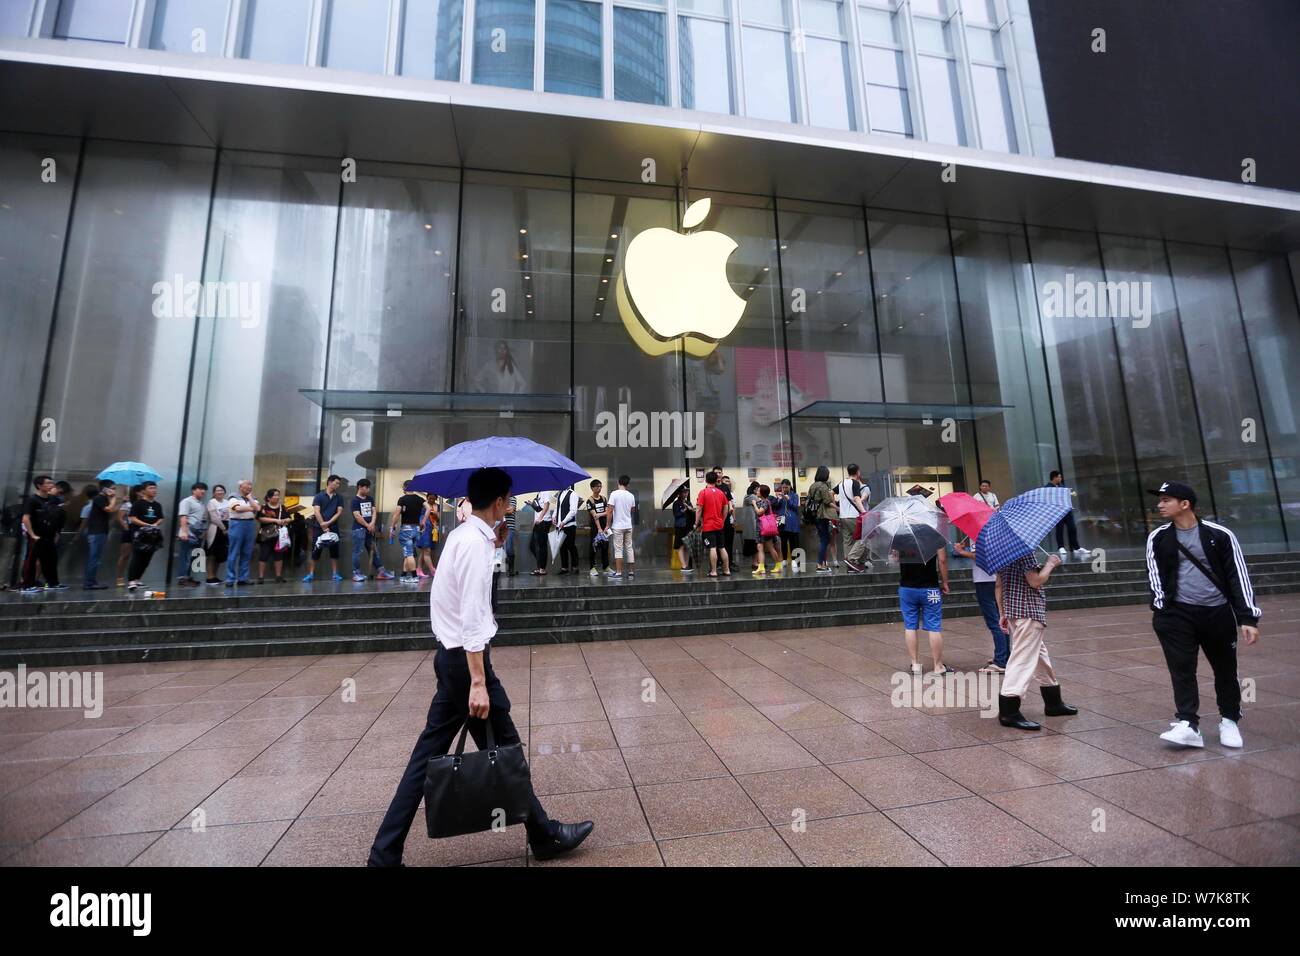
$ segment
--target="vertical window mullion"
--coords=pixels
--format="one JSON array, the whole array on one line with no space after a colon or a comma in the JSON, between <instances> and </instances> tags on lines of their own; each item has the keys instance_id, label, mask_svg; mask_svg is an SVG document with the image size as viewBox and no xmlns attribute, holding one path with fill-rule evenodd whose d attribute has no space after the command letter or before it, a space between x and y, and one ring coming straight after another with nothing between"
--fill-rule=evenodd
<instances>
[{"instance_id":1,"label":"vertical window mullion","mask_svg":"<svg viewBox=\"0 0 1300 956\"><path fill-rule=\"evenodd\" d=\"M387 44L383 74L388 75L395 75L399 73L400 63L400 46L405 13L406 0L389 0L389 15Z\"/></svg>"},{"instance_id":2,"label":"vertical window mullion","mask_svg":"<svg viewBox=\"0 0 1300 956\"><path fill-rule=\"evenodd\" d=\"M854 91L853 118L857 130L868 133L872 131L866 92L866 73L863 59L857 0L846 0L846 8L848 12L847 29L850 52L849 60L851 85Z\"/></svg>"},{"instance_id":3,"label":"vertical window mullion","mask_svg":"<svg viewBox=\"0 0 1300 956\"><path fill-rule=\"evenodd\" d=\"M540 92L544 91L545 48L546 38L545 34L546 0L535 0L534 49L534 76L533 91Z\"/></svg>"},{"instance_id":4,"label":"vertical window mullion","mask_svg":"<svg viewBox=\"0 0 1300 956\"><path fill-rule=\"evenodd\" d=\"M244 35L247 21L247 8L245 0L231 0L227 11L225 43L223 52L226 57L236 58L242 56Z\"/></svg>"},{"instance_id":5,"label":"vertical window mullion","mask_svg":"<svg viewBox=\"0 0 1300 956\"><path fill-rule=\"evenodd\" d=\"M473 74L474 42L476 34L476 0L464 0L462 23L461 75L460 79L462 83L471 83Z\"/></svg>"},{"instance_id":6,"label":"vertical window mullion","mask_svg":"<svg viewBox=\"0 0 1300 956\"><path fill-rule=\"evenodd\" d=\"M976 148L982 148L982 133L979 125L978 106L974 92L972 69L966 38L964 16L959 2L955 12L948 20L948 28L955 34L954 53L956 57L959 93L961 98L958 109L967 128L967 145Z\"/></svg>"},{"instance_id":7,"label":"vertical window mullion","mask_svg":"<svg viewBox=\"0 0 1300 956\"><path fill-rule=\"evenodd\" d=\"M312 0L309 14L307 44L306 65L319 67L322 63L326 14L325 5L328 0Z\"/></svg>"},{"instance_id":8,"label":"vertical window mullion","mask_svg":"<svg viewBox=\"0 0 1300 956\"><path fill-rule=\"evenodd\" d=\"M1006 0L997 0L996 11L999 21L997 34L1002 43L1004 63L1006 67L1008 84L1011 88L1012 118L1017 140L1017 152L1031 156L1034 152L1032 137L1028 121L1028 110L1023 87L1022 75L1015 41L1014 26Z\"/></svg>"},{"instance_id":9,"label":"vertical window mullion","mask_svg":"<svg viewBox=\"0 0 1300 956\"><path fill-rule=\"evenodd\" d=\"M150 44L155 5L155 0L134 0L132 7L126 47L148 48Z\"/></svg>"},{"instance_id":10,"label":"vertical window mullion","mask_svg":"<svg viewBox=\"0 0 1300 956\"><path fill-rule=\"evenodd\" d=\"M900 18L901 32L908 92L908 100L912 115L913 135L915 139L928 141L929 137L924 107L920 90L920 75L919 62L914 33L910 3L905 3L899 6L897 14Z\"/></svg>"},{"instance_id":11,"label":"vertical window mullion","mask_svg":"<svg viewBox=\"0 0 1300 956\"><path fill-rule=\"evenodd\" d=\"M795 85L795 113L794 122L810 126L810 113L806 72L808 36L802 28L800 5L798 0L788 0L790 15L789 30L786 34L786 43L791 59ZM797 36L801 43L797 45L793 41ZM797 49L801 45L803 50Z\"/></svg>"},{"instance_id":12,"label":"vertical window mullion","mask_svg":"<svg viewBox=\"0 0 1300 956\"><path fill-rule=\"evenodd\" d=\"M673 108L681 108L681 93L679 47L679 21L676 0L667 0L666 9L667 22L665 26L667 32L666 37L667 41L669 86L668 93L668 105Z\"/></svg>"},{"instance_id":13,"label":"vertical window mullion","mask_svg":"<svg viewBox=\"0 0 1300 956\"><path fill-rule=\"evenodd\" d=\"M741 22L739 0L728 0L728 10L731 23L729 37L732 59L732 114L742 116L747 115L744 84L743 53L741 42L741 34L743 26Z\"/></svg>"},{"instance_id":14,"label":"vertical window mullion","mask_svg":"<svg viewBox=\"0 0 1300 956\"><path fill-rule=\"evenodd\" d=\"M601 20L602 26L601 51L602 61L602 87L604 99L611 100L615 98L614 79L614 7L613 0L601 0L602 10Z\"/></svg>"}]
</instances>

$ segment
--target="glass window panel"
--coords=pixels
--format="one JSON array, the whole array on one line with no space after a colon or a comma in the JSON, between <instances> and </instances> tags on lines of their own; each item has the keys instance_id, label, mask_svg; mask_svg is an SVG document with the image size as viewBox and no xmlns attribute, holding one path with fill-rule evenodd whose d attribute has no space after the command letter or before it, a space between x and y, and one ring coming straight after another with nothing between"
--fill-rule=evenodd
<instances>
[{"instance_id":1,"label":"glass window panel","mask_svg":"<svg viewBox=\"0 0 1300 956\"><path fill-rule=\"evenodd\" d=\"M199 53L209 55L223 55L229 0L157 0L149 46L154 49L185 53Z\"/></svg>"},{"instance_id":2,"label":"glass window panel","mask_svg":"<svg viewBox=\"0 0 1300 956\"><path fill-rule=\"evenodd\" d=\"M322 423L320 405L301 392L323 387L339 192L338 173L313 160L258 154L224 153L212 209L205 276L216 282L245 284L260 291L261 321L241 322L218 316L200 318L192 395L183 478L206 481L213 492L219 482L233 495L241 478L253 480L259 500L271 487L309 503L319 486L317 469ZM370 447L362 438L352 449ZM368 424L359 421L357 430L364 434Z\"/></svg>"},{"instance_id":3,"label":"glass window panel","mask_svg":"<svg viewBox=\"0 0 1300 956\"><path fill-rule=\"evenodd\" d=\"M991 480L994 491L1004 499L1016 492L1042 484L1050 470L1058 466L1036 303L1024 239L1020 226L953 220L952 229L964 339L971 378L971 398L975 404L1008 406L1002 413L980 418L975 424L980 452L980 476Z\"/></svg>"},{"instance_id":4,"label":"glass window panel","mask_svg":"<svg viewBox=\"0 0 1300 956\"><path fill-rule=\"evenodd\" d=\"M964 19L968 23L981 23L996 24L996 13L993 0L960 0Z\"/></svg>"},{"instance_id":5,"label":"glass window panel","mask_svg":"<svg viewBox=\"0 0 1300 956\"><path fill-rule=\"evenodd\" d=\"M794 121L796 114L795 93L788 35L780 32L745 27L742 36L745 76L745 96L746 116L789 122Z\"/></svg>"},{"instance_id":6,"label":"glass window panel","mask_svg":"<svg viewBox=\"0 0 1300 956\"><path fill-rule=\"evenodd\" d=\"M133 4L132 0L61 0L53 32L55 37L71 39L92 40L126 44Z\"/></svg>"},{"instance_id":7,"label":"glass window panel","mask_svg":"<svg viewBox=\"0 0 1300 956\"><path fill-rule=\"evenodd\" d=\"M668 103L667 52L664 14L648 11L614 7L614 95L617 100L664 105Z\"/></svg>"},{"instance_id":8,"label":"glass window panel","mask_svg":"<svg viewBox=\"0 0 1300 956\"><path fill-rule=\"evenodd\" d=\"M475 7L473 82L522 89L532 89L534 76L535 10L534 0L479 0Z\"/></svg>"},{"instance_id":9,"label":"glass window panel","mask_svg":"<svg viewBox=\"0 0 1300 956\"><path fill-rule=\"evenodd\" d=\"M800 0L801 24L804 31L840 36L844 35L843 3L839 0Z\"/></svg>"},{"instance_id":10,"label":"glass window panel","mask_svg":"<svg viewBox=\"0 0 1300 956\"><path fill-rule=\"evenodd\" d=\"M972 58L1001 62L1003 58L1000 39L997 31L974 27L970 27L966 32L968 53Z\"/></svg>"},{"instance_id":11,"label":"glass window panel","mask_svg":"<svg viewBox=\"0 0 1300 956\"><path fill-rule=\"evenodd\" d=\"M464 4L463 0L429 0L425 2L406 5L402 39L402 55L400 72L404 75L451 81L459 81L461 72L460 67Z\"/></svg>"},{"instance_id":12,"label":"glass window panel","mask_svg":"<svg viewBox=\"0 0 1300 956\"><path fill-rule=\"evenodd\" d=\"M667 471L682 475L686 425L692 427L691 443L703 454L703 436L683 413L683 363L678 346L653 355L638 346L625 323L645 324L637 314L623 315L615 301L620 278L625 280L624 255L639 235L650 228L678 229L677 208L671 187L585 185L579 181L574 202L576 260L574 264L575 309L574 344L574 459L603 484L605 498L621 473L632 477L631 489L641 502L640 521L632 530L638 566L645 560L648 567L672 567L674 558L669 537L673 514L657 507ZM659 440L643 443L606 441L600 433L600 425L619 416L621 404L625 414L667 414L668 427ZM578 550L585 565L591 552L589 517L583 514L578 523ZM588 480L575 489L583 500L592 496Z\"/></svg>"},{"instance_id":13,"label":"glass window panel","mask_svg":"<svg viewBox=\"0 0 1300 956\"><path fill-rule=\"evenodd\" d=\"M681 76L681 99L683 108L731 114L734 109L731 86L732 64L730 41L730 27L724 23L689 17L680 17L679 56Z\"/></svg>"},{"instance_id":14,"label":"glass window panel","mask_svg":"<svg viewBox=\"0 0 1300 956\"><path fill-rule=\"evenodd\" d=\"M863 47L863 62L866 78L870 82L884 85L905 86L904 58L902 52L872 47Z\"/></svg>"},{"instance_id":15,"label":"glass window panel","mask_svg":"<svg viewBox=\"0 0 1300 956\"><path fill-rule=\"evenodd\" d=\"M30 25L30 17L35 0L6 0L0 3L0 35L11 36L26 36Z\"/></svg>"},{"instance_id":16,"label":"glass window panel","mask_svg":"<svg viewBox=\"0 0 1300 956\"><path fill-rule=\"evenodd\" d=\"M79 489L110 462L124 460L144 461L161 474L158 497L165 513L168 540L174 535L179 445L195 326L186 298L187 286L204 279L203 250L213 172L213 151L88 140L76 198L49 361L48 381L39 415L59 423L58 442L38 443L36 473L53 474ZM165 581L167 548L152 558L145 581ZM218 320L234 339L247 334L238 315ZM99 581L112 580L116 546L111 540ZM118 427L106 427L97 410L109 410ZM249 310L253 322L261 321L259 311Z\"/></svg>"},{"instance_id":17,"label":"glass window panel","mask_svg":"<svg viewBox=\"0 0 1300 956\"><path fill-rule=\"evenodd\" d=\"M464 184L461 261L455 378L457 390L479 393L512 394L531 393L562 394L570 391L571 279L570 189L567 181L481 174Z\"/></svg>"},{"instance_id":18,"label":"glass window panel","mask_svg":"<svg viewBox=\"0 0 1300 956\"><path fill-rule=\"evenodd\" d=\"M982 148L1007 152L1016 152L1018 147L1014 126L1009 88L1005 69L978 65L972 65L973 88L977 109Z\"/></svg>"},{"instance_id":19,"label":"glass window panel","mask_svg":"<svg viewBox=\"0 0 1300 956\"><path fill-rule=\"evenodd\" d=\"M0 380L5 381L6 395L4 414L0 416L0 491L5 506L18 503L29 490L27 470L53 307L77 162L76 141L0 134L0 328L4 329L4 347L0 349ZM6 582L20 541L16 534L0 534L0 567ZM54 182L42 182L40 176L29 174L47 157L55 159L60 174ZM71 577L71 569L65 566L64 575Z\"/></svg>"},{"instance_id":20,"label":"glass window panel","mask_svg":"<svg viewBox=\"0 0 1300 956\"><path fill-rule=\"evenodd\" d=\"M871 131L909 137L914 135L906 89L868 84L866 88L868 110L870 115Z\"/></svg>"},{"instance_id":21,"label":"glass window panel","mask_svg":"<svg viewBox=\"0 0 1300 956\"><path fill-rule=\"evenodd\" d=\"M951 53L952 49L948 25L939 21L918 17L913 19L913 29L917 50L941 53Z\"/></svg>"},{"instance_id":22,"label":"glass window panel","mask_svg":"<svg viewBox=\"0 0 1300 956\"><path fill-rule=\"evenodd\" d=\"M545 91L599 97L602 93L602 9L600 4L571 0L550 0L546 3L545 60Z\"/></svg>"},{"instance_id":23,"label":"glass window panel","mask_svg":"<svg viewBox=\"0 0 1300 956\"><path fill-rule=\"evenodd\" d=\"M711 15L721 17L729 17L729 0L679 0L676 7L680 13L690 12Z\"/></svg>"},{"instance_id":24,"label":"glass window panel","mask_svg":"<svg viewBox=\"0 0 1300 956\"><path fill-rule=\"evenodd\" d=\"M1108 293L1105 304L1118 339L1121 371L1131 400L1130 423L1143 488L1154 488L1164 480L1180 480L1205 489L1206 473L1194 408L1196 402L1185 355L1177 308L1163 245L1159 240L1101 235L1102 257L1108 288L1117 290L1113 309ZM1186 413L1169 415L1169 409L1183 409Z\"/></svg>"},{"instance_id":25,"label":"glass window panel","mask_svg":"<svg viewBox=\"0 0 1300 956\"><path fill-rule=\"evenodd\" d=\"M243 56L250 59L292 64L305 63L311 6L310 0L249 0L246 10L246 23Z\"/></svg>"},{"instance_id":26,"label":"glass window panel","mask_svg":"<svg viewBox=\"0 0 1300 956\"><path fill-rule=\"evenodd\" d=\"M848 45L842 42L808 37L806 41L805 71L808 88L809 114L808 121L811 125L844 129L854 129L853 113L852 82L848 56Z\"/></svg>"},{"instance_id":27,"label":"glass window panel","mask_svg":"<svg viewBox=\"0 0 1300 956\"><path fill-rule=\"evenodd\" d=\"M898 25L897 14L865 7L860 7L859 12L859 30L864 41L874 41L890 44L901 44L901 36Z\"/></svg>"},{"instance_id":28,"label":"glass window panel","mask_svg":"<svg viewBox=\"0 0 1300 956\"><path fill-rule=\"evenodd\" d=\"M932 14L938 16L945 16L948 12L945 0L911 0L910 4L913 14Z\"/></svg>"},{"instance_id":29,"label":"glass window panel","mask_svg":"<svg viewBox=\"0 0 1300 956\"><path fill-rule=\"evenodd\" d=\"M1140 489L1134 461L1130 422L1112 318L1097 316L1097 309L1079 304L1078 289L1098 289L1105 278L1099 264L1097 238L1091 233L1030 229L1033 272L1053 393L1061 464L1065 485L1076 490L1075 515L1082 547L1141 547L1147 531L1149 497Z\"/></svg>"},{"instance_id":30,"label":"glass window panel","mask_svg":"<svg viewBox=\"0 0 1300 956\"><path fill-rule=\"evenodd\" d=\"M1274 253L1232 250L1231 257L1257 383L1263 403L1264 419L1292 549L1300 540L1300 388L1293 370L1300 367L1300 323L1286 258Z\"/></svg>"},{"instance_id":31,"label":"glass window panel","mask_svg":"<svg viewBox=\"0 0 1300 956\"><path fill-rule=\"evenodd\" d=\"M379 165L346 189L339 233L331 329L331 363L328 380L330 389L409 391L447 391L450 381L451 308L453 300L458 189L454 171L441 178L408 178L385 174Z\"/></svg>"},{"instance_id":32,"label":"glass window panel","mask_svg":"<svg viewBox=\"0 0 1300 956\"><path fill-rule=\"evenodd\" d=\"M884 399L889 402L936 402L966 404L970 402L947 226L941 218L882 213L869 215L876 312L879 326L884 377ZM938 428L918 421L894 423L884 431L884 456L904 489L917 480L938 486L939 493L969 486L966 448L973 448L973 434L968 423L958 429L956 442L944 442Z\"/></svg>"},{"instance_id":33,"label":"glass window panel","mask_svg":"<svg viewBox=\"0 0 1300 956\"><path fill-rule=\"evenodd\" d=\"M327 10L323 60L323 66L382 74L385 67L388 34L389 0L330 0Z\"/></svg>"},{"instance_id":34,"label":"glass window panel","mask_svg":"<svg viewBox=\"0 0 1300 956\"><path fill-rule=\"evenodd\" d=\"M956 145L966 145L967 139L964 122L960 108L960 99L955 61L927 56L919 56L920 90L926 124L926 138L931 141Z\"/></svg>"},{"instance_id":35,"label":"glass window panel","mask_svg":"<svg viewBox=\"0 0 1300 956\"><path fill-rule=\"evenodd\" d=\"M742 21L747 24L758 23L779 26L789 26L789 15L785 0L740 0L741 14Z\"/></svg>"},{"instance_id":36,"label":"glass window panel","mask_svg":"<svg viewBox=\"0 0 1300 956\"><path fill-rule=\"evenodd\" d=\"M1244 333L1226 249L1170 242L1168 251L1199 412L1217 518L1227 523L1243 544L1275 543L1282 537L1271 464L1260 426L1262 417L1252 372L1251 350ZM1256 424L1255 441L1242 440L1247 418Z\"/></svg>"}]
</instances>

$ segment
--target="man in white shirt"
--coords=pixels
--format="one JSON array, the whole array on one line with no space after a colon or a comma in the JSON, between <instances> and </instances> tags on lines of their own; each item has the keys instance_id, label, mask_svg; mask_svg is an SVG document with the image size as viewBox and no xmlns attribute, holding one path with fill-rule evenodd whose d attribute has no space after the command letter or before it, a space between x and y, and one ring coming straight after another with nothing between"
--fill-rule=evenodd
<instances>
[{"instance_id":1,"label":"man in white shirt","mask_svg":"<svg viewBox=\"0 0 1300 956\"><path fill-rule=\"evenodd\" d=\"M986 625L993 639L994 648L993 657L978 670L982 673L1004 674L1010 652L1010 635L1000 627L996 598L996 588L997 576L984 571L975 562L975 543L967 539L966 544L958 543L953 545L954 553L972 560L972 578L977 599ZM982 490L989 482L981 482Z\"/></svg>"},{"instance_id":2,"label":"man in white shirt","mask_svg":"<svg viewBox=\"0 0 1300 956\"><path fill-rule=\"evenodd\" d=\"M480 750L486 749L486 721L490 720L496 745L516 745L521 739L510 717L510 700L491 667L489 644L497 631L491 596L493 552L503 544L508 529L503 519L509 506L510 478L502 469L488 468L473 472L468 481L468 497L473 507L472 514L447 535L430 595L430 620L438 646L433 662L438 686L422 731L370 852L369 866L401 866L404 842L423 796L423 784L429 758L446 754L468 720L469 730ZM550 820L534 794L525 827L532 852L541 861L576 848L593 831L594 823L562 824Z\"/></svg>"},{"instance_id":3,"label":"man in white shirt","mask_svg":"<svg viewBox=\"0 0 1300 956\"><path fill-rule=\"evenodd\" d=\"M998 497L991 489L991 482L987 479L981 479L979 483L979 492L971 497L978 500L992 508L997 509L1000 505Z\"/></svg>"},{"instance_id":4,"label":"man in white shirt","mask_svg":"<svg viewBox=\"0 0 1300 956\"><path fill-rule=\"evenodd\" d=\"M609 573L609 577L619 577L622 573L625 559L628 567L627 578L633 577L635 558L633 547L633 530L632 511L636 504L635 496L628 490L631 478L627 475L621 475L618 479L618 489L610 495L611 531L615 561L615 569Z\"/></svg>"},{"instance_id":5,"label":"man in white shirt","mask_svg":"<svg viewBox=\"0 0 1300 956\"><path fill-rule=\"evenodd\" d=\"M836 489L839 505L840 553L845 556L847 564L850 550L855 534L858 516L867 510L866 503L869 499L869 488L860 481L860 467L856 464L849 464L847 471L847 476ZM856 565L856 570L863 570L862 565ZM836 567L839 561L834 561Z\"/></svg>"}]
</instances>

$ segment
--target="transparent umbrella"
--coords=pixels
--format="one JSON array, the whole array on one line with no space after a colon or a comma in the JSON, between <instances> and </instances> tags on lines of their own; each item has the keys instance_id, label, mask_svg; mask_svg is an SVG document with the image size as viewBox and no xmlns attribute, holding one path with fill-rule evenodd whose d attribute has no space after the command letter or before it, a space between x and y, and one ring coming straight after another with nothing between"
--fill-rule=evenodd
<instances>
[{"instance_id":1,"label":"transparent umbrella","mask_svg":"<svg viewBox=\"0 0 1300 956\"><path fill-rule=\"evenodd\" d=\"M951 525L947 516L920 496L888 497L864 516L863 535L873 556L883 560L894 559L901 563L926 563L947 545Z\"/></svg>"}]
</instances>

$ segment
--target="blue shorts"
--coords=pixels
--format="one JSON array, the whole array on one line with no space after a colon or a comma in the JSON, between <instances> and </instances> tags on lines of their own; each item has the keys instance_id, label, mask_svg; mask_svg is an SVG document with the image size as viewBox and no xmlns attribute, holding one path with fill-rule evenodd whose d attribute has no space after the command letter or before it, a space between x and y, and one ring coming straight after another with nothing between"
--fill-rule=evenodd
<instances>
[{"instance_id":1,"label":"blue shorts","mask_svg":"<svg viewBox=\"0 0 1300 956\"><path fill-rule=\"evenodd\" d=\"M909 630L916 630L920 622L925 631L941 632L942 608L942 591L938 588L921 588L899 587L899 601L905 628Z\"/></svg>"},{"instance_id":2,"label":"blue shorts","mask_svg":"<svg viewBox=\"0 0 1300 956\"><path fill-rule=\"evenodd\" d=\"M420 549L430 549L434 548L433 532L431 527L426 527L422 526L419 531L416 543L416 547Z\"/></svg>"},{"instance_id":3,"label":"blue shorts","mask_svg":"<svg viewBox=\"0 0 1300 956\"><path fill-rule=\"evenodd\" d=\"M419 526L403 524L399 530L399 539L404 557L414 557L416 545L416 541L419 535Z\"/></svg>"}]
</instances>

